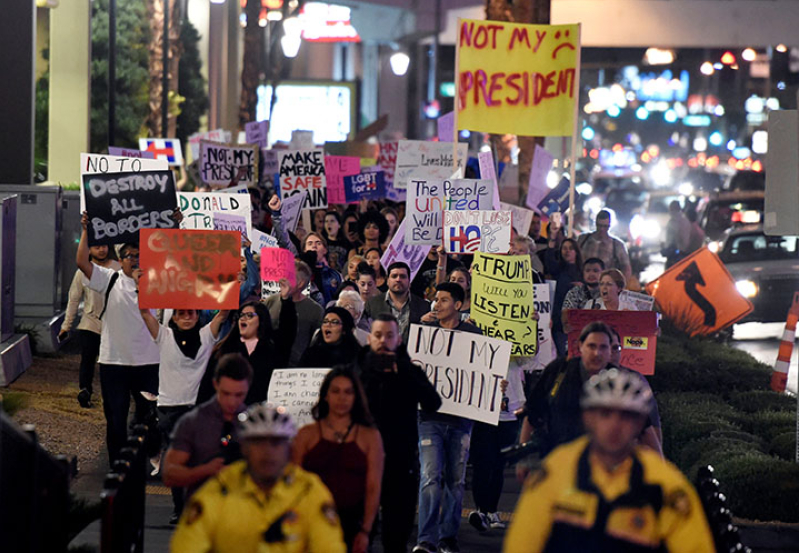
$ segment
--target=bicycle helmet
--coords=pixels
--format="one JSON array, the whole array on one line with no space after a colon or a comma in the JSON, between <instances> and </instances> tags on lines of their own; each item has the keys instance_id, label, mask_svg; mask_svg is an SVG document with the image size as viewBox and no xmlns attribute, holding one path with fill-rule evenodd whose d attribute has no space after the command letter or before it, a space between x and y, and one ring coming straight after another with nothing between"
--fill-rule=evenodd
<instances>
[{"instance_id":1,"label":"bicycle helmet","mask_svg":"<svg viewBox=\"0 0 799 553\"><path fill-rule=\"evenodd\" d=\"M654 399L651 389L646 381L638 374L631 371L623 371L614 368L603 370L593 376L585 383L583 396L581 400L582 409L599 408L608 408L634 412L644 415L649 415Z\"/></svg>"},{"instance_id":2,"label":"bicycle helmet","mask_svg":"<svg viewBox=\"0 0 799 553\"><path fill-rule=\"evenodd\" d=\"M267 437L293 438L297 432L296 425L283 406L275 406L266 402L251 405L245 412L238 414L239 439Z\"/></svg>"}]
</instances>

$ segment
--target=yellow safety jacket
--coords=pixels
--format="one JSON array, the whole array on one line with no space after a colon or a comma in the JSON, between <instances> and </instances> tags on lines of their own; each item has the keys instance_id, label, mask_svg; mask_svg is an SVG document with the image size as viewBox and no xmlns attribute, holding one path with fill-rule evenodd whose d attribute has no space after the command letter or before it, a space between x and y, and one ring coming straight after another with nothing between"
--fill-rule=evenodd
<instances>
[{"instance_id":1,"label":"yellow safety jacket","mask_svg":"<svg viewBox=\"0 0 799 553\"><path fill-rule=\"evenodd\" d=\"M201 487L191 498L183 513L171 543L171 551L177 553L242 553L346 552L341 529L331 494L318 477L290 464L274 487L267 493L257 486L247 471L246 462L242 460L227 467Z\"/></svg>"},{"instance_id":2,"label":"yellow safety jacket","mask_svg":"<svg viewBox=\"0 0 799 553\"><path fill-rule=\"evenodd\" d=\"M554 450L544 461L542 469L530 476L515 511L504 545L505 553L526 552L595 552L632 553L658 551L685 553L714 552L713 538L696 492L678 469L647 448L636 448L633 455L612 472L608 472L589 452L589 439L585 436Z\"/></svg>"}]
</instances>

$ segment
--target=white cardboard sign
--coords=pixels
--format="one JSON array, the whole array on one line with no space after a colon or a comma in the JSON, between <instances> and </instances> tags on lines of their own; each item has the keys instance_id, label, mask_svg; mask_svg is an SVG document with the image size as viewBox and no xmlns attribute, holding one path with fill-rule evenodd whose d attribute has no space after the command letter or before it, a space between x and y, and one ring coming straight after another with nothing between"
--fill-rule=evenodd
<instances>
[{"instance_id":1,"label":"white cardboard sign","mask_svg":"<svg viewBox=\"0 0 799 553\"><path fill-rule=\"evenodd\" d=\"M289 369L276 369L272 374L267 395L267 401L272 404L284 406L293 419L298 428L313 422L311 410L318 400L319 391L322 383L330 368L291 368Z\"/></svg>"}]
</instances>

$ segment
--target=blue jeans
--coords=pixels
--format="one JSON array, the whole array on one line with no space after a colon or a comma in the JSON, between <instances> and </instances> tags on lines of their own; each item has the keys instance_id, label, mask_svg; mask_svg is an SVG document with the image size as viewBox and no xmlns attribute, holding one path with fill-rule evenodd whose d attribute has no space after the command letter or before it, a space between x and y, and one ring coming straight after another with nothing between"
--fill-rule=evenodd
<instances>
[{"instance_id":1,"label":"blue jeans","mask_svg":"<svg viewBox=\"0 0 799 553\"><path fill-rule=\"evenodd\" d=\"M455 423L432 421L419 421L419 435L421 474L419 496L418 542L438 543L440 539L456 537L459 529L465 481L466 466L469 452L472 421L462 419Z\"/></svg>"}]
</instances>

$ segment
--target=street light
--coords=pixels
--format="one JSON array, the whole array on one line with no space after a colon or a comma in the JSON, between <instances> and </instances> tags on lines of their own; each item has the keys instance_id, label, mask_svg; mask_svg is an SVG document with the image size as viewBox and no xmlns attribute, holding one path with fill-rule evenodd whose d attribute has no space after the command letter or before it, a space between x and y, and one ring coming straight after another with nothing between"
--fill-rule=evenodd
<instances>
[{"instance_id":1,"label":"street light","mask_svg":"<svg viewBox=\"0 0 799 553\"><path fill-rule=\"evenodd\" d=\"M302 24L297 17L290 17L283 21L284 36L281 39L281 45L284 55L288 58L295 58L297 55L302 42Z\"/></svg>"},{"instance_id":2,"label":"street light","mask_svg":"<svg viewBox=\"0 0 799 553\"><path fill-rule=\"evenodd\" d=\"M410 60L408 54L402 51L395 51L391 56L389 60L393 73L398 76L402 76L406 74L409 66Z\"/></svg>"}]
</instances>

